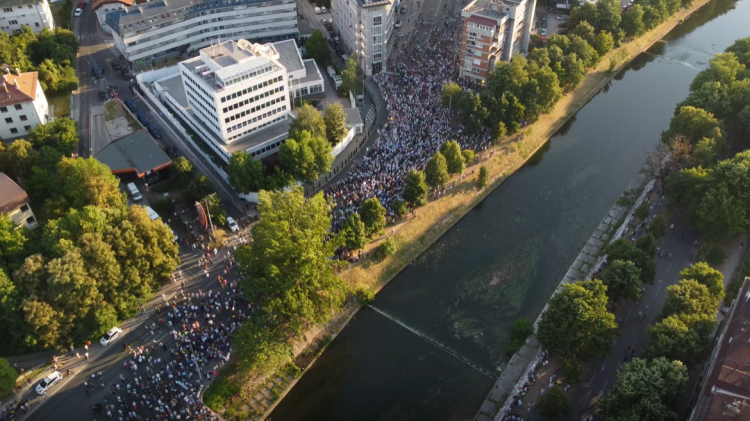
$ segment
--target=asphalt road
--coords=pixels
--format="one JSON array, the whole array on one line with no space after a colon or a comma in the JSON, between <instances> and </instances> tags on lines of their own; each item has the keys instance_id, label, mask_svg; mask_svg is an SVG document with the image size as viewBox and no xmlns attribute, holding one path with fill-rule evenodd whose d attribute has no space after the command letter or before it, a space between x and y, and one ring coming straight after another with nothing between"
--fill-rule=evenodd
<instances>
[{"instance_id":1,"label":"asphalt road","mask_svg":"<svg viewBox=\"0 0 750 421\"><path fill-rule=\"evenodd\" d=\"M49 389L49 398L39 402L33 402L29 414L18 412L16 420L40 421L57 420L65 421L94 420L108 419L104 413L94 417L91 410L92 405L102 402L106 392L110 404L117 399L107 391L113 384L118 382L120 374L132 378L133 372L123 368L128 356L122 345L127 344L134 348L141 345L147 346L156 345L155 357L164 359L167 353L158 347L160 341L170 348L175 344L166 325L161 332L151 335L145 328L145 324L158 323L159 317L165 317L164 311L160 314L155 313L154 306L164 304L160 293L146 305L146 313L140 312L132 319L122 324L123 336L106 348L95 342L90 348L90 363L83 357L85 349L77 349L82 358L78 359L69 352L64 356L65 365L59 372L64 372L68 367L75 373ZM182 263L175 272L183 271L184 290L185 294L201 290L205 293L220 290L216 275L223 275L223 265L221 257L232 247L220 249L214 265L210 266L210 277L206 277L203 270L198 268L197 263L199 252L193 252L183 243L180 255ZM91 375L100 371L103 373L106 388L102 389L96 379L96 390L90 395L86 395L83 383L87 381L91 382ZM167 284L161 291L170 301L180 297L180 278L177 274L177 283ZM153 412L139 406L138 414L142 416L153 416ZM226 311L216 318L225 323L230 316ZM216 359L205 366L206 371L212 370L217 363ZM125 402L133 402L125 392L119 392ZM227 278L231 281L236 280L236 275L232 271ZM141 366L138 370L139 375L145 376L145 369ZM27 397L36 398L36 393L32 390ZM208 383L204 381L204 390Z\"/></svg>"}]
</instances>

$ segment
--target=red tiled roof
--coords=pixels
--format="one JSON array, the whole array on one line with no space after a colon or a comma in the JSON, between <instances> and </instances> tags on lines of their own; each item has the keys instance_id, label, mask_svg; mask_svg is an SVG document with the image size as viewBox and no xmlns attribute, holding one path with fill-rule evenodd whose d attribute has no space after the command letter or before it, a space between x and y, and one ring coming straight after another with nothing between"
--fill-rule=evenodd
<instances>
[{"instance_id":1,"label":"red tiled roof","mask_svg":"<svg viewBox=\"0 0 750 421\"><path fill-rule=\"evenodd\" d=\"M121 3L129 7L133 6L134 2L134 0L94 0L92 3L92 10L96 10L103 5L106 4Z\"/></svg>"},{"instance_id":2,"label":"red tiled roof","mask_svg":"<svg viewBox=\"0 0 750 421\"><path fill-rule=\"evenodd\" d=\"M29 199L27 193L16 183L5 174L0 171L0 213L9 213L13 211L24 204L28 203Z\"/></svg>"},{"instance_id":3,"label":"red tiled roof","mask_svg":"<svg viewBox=\"0 0 750 421\"><path fill-rule=\"evenodd\" d=\"M28 102L36 100L38 72L26 72L18 75L12 74L5 74L0 82L0 106L4 106Z\"/></svg>"}]
</instances>

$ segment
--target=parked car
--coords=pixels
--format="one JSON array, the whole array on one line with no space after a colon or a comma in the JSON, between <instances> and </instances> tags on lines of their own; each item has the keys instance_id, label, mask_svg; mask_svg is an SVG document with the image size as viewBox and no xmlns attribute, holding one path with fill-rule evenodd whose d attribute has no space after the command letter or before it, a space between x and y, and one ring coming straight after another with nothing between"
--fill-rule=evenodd
<instances>
[{"instance_id":1,"label":"parked car","mask_svg":"<svg viewBox=\"0 0 750 421\"><path fill-rule=\"evenodd\" d=\"M93 75L97 78L99 78L103 77L103 74L101 69L97 66L92 66L92 71Z\"/></svg>"},{"instance_id":2,"label":"parked car","mask_svg":"<svg viewBox=\"0 0 750 421\"><path fill-rule=\"evenodd\" d=\"M107 91L103 90L99 90L98 93L100 100L105 101L109 98L108 97Z\"/></svg>"},{"instance_id":3,"label":"parked car","mask_svg":"<svg viewBox=\"0 0 750 421\"><path fill-rule=\"evenodd\" d=\"M85 8L87 4L86 1L80 1L77 6L77 8L83 9Z\"/></svg>"},{"instance_id":4,"label":"parked car","mask_svg":"<svg viewBox=\"0 0 750 421\"><path fill-rule=\"evenodd\" d=\"M136 116L141 123L145 126L148 126L150 122L145 113L146 112L140 111L136 114Z\"/></svg>"},{"instance_id":5,"label":"parked car","mask_svg":"<svg viewBox=\"0 0 750 421\"><path fill-rule=\"evenodd\" d=\"M406 14L407 12L407 8L405 7L401 7L400 9L400 13L402 14Z\"/></svg>"},{"instance_id":6,"label":"parked car","mask_svg":"<svg viewBox=\"0 0 750 421\"><path fill-rule=\"evenodd\" d=\"M321 6L320 9L321 9L321 13L326 13L327 11L325 6Z\"/></svg>"},{"instance_id":7,"label":"parked car","mask_svg":"<svg viewBox=\"0 0 750 421\"><path fill-rule=\"evenodd\" d=\"M569 18L569 16L567 15L559 15L555 18L558 20L568 20Z\"/></svg>"},{"instance_id":8,"label":"parked car","mask_svg":"<svg viewBox=\"0 0 750 421\"><path fill-rule=\"evenodd\" d=\"M111 62L111 66L116 70L120 70L121 68L121 64L116 60L112 60Z\"/></svg>"},{"instance_id":9,"label":"parked car","mask_svg":"<svg viewBox=\"0 0 750 421\"><path fill-rule=\"evenodd\" d=\"M159 139L162 137L158 128L154 123L151 123L146 126L149 132L154 138Z\"/></svg>"},{"instance_id":10,"label":"parked car","mask_svg":"<svg viewBox=\"0 0 750 421\"><path fill-rule=\"evenodd\" d=\"M314 10L316 14L321 14L321 10L320 7L315 7L315 9Z\"/></svg>"},{"instance_id":11,"label":"parked car","mask_svg":"<svg viewBox=\"0 0 750 421\"><path fill-rule=\"evenodd\" d=\"M82 14L83 10L80 8L76 8L74 12L74 16L76 17L80 17Z\"/></svg>"},{"instance_id":12,"label":"parked car","mask_svg":"<svg viewBox=\"0 0 750 421\"><path fill-rule=\"evenodd\" d=\"M121 329L117 327L113 327L113 328L108 331L108 332L104 334L100 340L100 344L103 346L107 346L110 344L123 333Z\"/></svg>"},{"instance_id":13,"label":"parked car","mask_svg":"<svg viewBox=\"0 0 750 421\"><path fill-rule=\"evenodd\" d=\"M121 71L121 73L124 79L127 80L132 80L133 78L133 76L128 69L124 68L122 68Z\"/></svg>"},{"instance_id":14,"label":"parked car","mask_svg":"<svg viewBox=\"0 0 750 421\"><path fill-rule=\"evenodd\" d=\"M541 30L541 34L542 36L546 36L547 34L547 30L546 28L542 28Z\"/></svg>"},{"instance_id":15,"label":"parked car","mask_svg":"<svg viewBox=\"0 0 750 421\"><path fill-rule=\"evenodd\" d=\"M63 377L61 373L57 371L53 371L51 374L46 377L36 386L35 390L38 395L42 395L52 386L60 381Z\"/></svg>"},{"instance_id":16,"label":"parked car","mask_svg":"<svg viewBox=\"0 0 750 421\"><path fill-rule=\"evenodd\" d=\"M399 21L396 21L395 25L394 25L397 29L401 27L402 25L402 24L401 20L397 20Z\"/></svg>"},{"instance_id":17,"label":"parked car","mask_svg":"<svg viewBox=\"0 0 750 421\"><path fill-rule=\"evenodd\" d=\"M567 22L563 22L558 24L558 28L567 28Z\"/></svg>"},{"instance_id":18,"label":"parked car","mask_svg":"<svg viewBox=\"0 0 750 421\"><path fill-rule=\"evenodd\" d=\"M135 103L132 98L128 98L123 101L124 103L130 111L134 113L137 112L137 107Z\"/></svg>"},{"instance_id":19,"label":"parked car","mask_svg":"<svg viewBox=\"0 0 750 421\"><path fill-rule=\"evenodd\" d=\"M167 146L165 149L165 153L171 158L176 158L178 155L178 151L177 147L173 146Z\"/></svg>"},{"instance_id":20,"label":"parked car","mask_svg":"<svg viewBox=\"0 0 750 421\"><path fill-rule=\"evenodd\" d=\"M324 26L328 24L328 23L327 19L321 19L321 22Z\"/></svg>"},{"instance_id":21,"label":"parked car","mask_svg":"<svg viewBox=\"0 0 750 421\"><path fill-rule=\"evenodd\" d=\"M239 229L239 227L235 221L232 217L227 217L226 219L227 225L233 233L238 231Z\"/></svg>"},{"instance_id":22,"label":"parked car","mask_svg":"<svg viewBox=\"0 0 750 421\"><path fill-rule=\"evenodd\" d=\"M565 29L558 30L557 34L563 35L567 34L570 32L566 29Z\"/></svg>"}]
</instances>

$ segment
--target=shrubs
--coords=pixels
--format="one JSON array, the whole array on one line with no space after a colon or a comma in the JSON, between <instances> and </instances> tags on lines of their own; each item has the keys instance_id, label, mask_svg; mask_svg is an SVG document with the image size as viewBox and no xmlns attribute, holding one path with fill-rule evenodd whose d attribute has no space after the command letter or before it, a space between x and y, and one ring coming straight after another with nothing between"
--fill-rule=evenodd
<instances>
[{"instance_id":1,"label":"shrubs","mask_svg":"<svg viewBox=\"0 0 750 421\"><path fill-rule=\"evenodd\" d=\"M359 286L355 291L355 296L357 300L361 307L368 305L373 301L374 301L375 295L373 291L367 287Z\"/></svg>"},{"instance_id":2,"label":"shrubs","mask_svg":"<svg viewBox=\"0 0 750 421\"><path fill-rule=\"evenodd\" d=\"M480 168L478 180L478 183L481 189L488 185L488 171L486 167L485 166L481 166Z\"/></svg>"},{"instance_id":3,"label":"shrubs","mask_svg":"<svg viewBox=\"0 0 750 421\"><path fill-rule=\"evenodd\" d=\"M397 247L393 238L387 238L376 250L376 257L380 259L384 259L385 257L394 255L397 251Z\"/></svg>"},{"instance_id":4,"label":"shrubs","mask_svg":"<svg viewBox=\"0 0 750 421\"><path fill-rule=\"evenodd\" d=\"M528 337L534 334L534 327L532 322L525 318L520 318L514 322L513 328L508 346L507 345L506 354L511 355L519 351Z\"/></svg>"}]
</instances>

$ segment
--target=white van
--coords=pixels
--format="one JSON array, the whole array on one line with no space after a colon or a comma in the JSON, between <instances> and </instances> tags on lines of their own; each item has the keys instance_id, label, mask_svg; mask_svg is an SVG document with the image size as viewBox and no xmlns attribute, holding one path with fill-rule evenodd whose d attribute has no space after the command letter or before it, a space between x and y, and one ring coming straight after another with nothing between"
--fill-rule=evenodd
<instances>
[{"instance_id":1,"label":"white van","mask_svg":"<svg viewBox=\"0 0 750 421\"><path fill-rule=\"evenodd\" d=\"M134 183L127 183L127 188L130 193L130 194L134 201L139 201L143 198L142 197L139 191Z\"/></svg>"},{"instance_id":2,"label":"white van","mask_svg":"<svg viewBox=\"0 0 750 421\"><path fill-rule=\"evenodd\" d=\"M149 216L152 221L153 221L159 218L159 217L158 213L153 210L150 206L146 206L146 209Z\"/></svg>"},{"instance_id":3,"label":"white van","mask_svg":"<svg viewBox=\"0 0 750 421\"><path fill-rule=\"evenodd\" d=\"M315 9L314 9L316 14L321 14L321 8L319 7L315 7Z\"/></svg>"}]
</instances>

